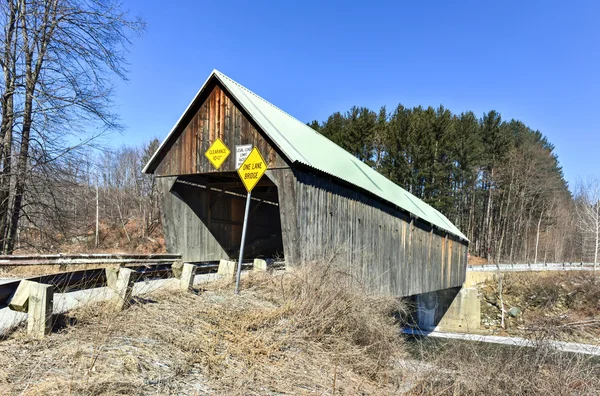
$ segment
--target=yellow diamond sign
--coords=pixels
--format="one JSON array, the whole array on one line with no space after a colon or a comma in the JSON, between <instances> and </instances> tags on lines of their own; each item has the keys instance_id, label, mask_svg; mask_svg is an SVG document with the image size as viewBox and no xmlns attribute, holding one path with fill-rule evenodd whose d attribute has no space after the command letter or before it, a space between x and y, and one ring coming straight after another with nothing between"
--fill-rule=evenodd
<instances>
[{"instance_id":1,"label":"yellow diamond sign","mask_svg":"<svg viewBox=\"0 0 600 396\"><path fill-rule=\"evenodd\" d=\"M216 169L219 169L230 154L230 150L228 148L221 140L222 139L217 138L205 153L206 158L209 160Z\"/></svg>"},{"instance_id":2,"label":"yellow diamond sign","mask_svg":"<svg viewBox=\"0 0 600 396\"><path fill-rule=\"evenodd\" d=\"M238 173L242 181L248 192L251 192L266 171L267 169L267 165L259 151L255 146L248 156L239 168Z\"/></svg>"}]
</instances>

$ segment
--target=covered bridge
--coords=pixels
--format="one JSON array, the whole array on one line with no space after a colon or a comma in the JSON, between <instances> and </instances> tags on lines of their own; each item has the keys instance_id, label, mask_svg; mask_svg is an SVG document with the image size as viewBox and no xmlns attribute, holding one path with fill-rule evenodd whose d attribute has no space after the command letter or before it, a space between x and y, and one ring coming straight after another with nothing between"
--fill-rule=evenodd
<instances>
[{"instance_id":1,"label":"covered bridge","mask_svg":"<svg viewBox=\"0 0 600 396\"><path fill-rule=\"evenodd\" d=\"M253 191L245 254L246 258L263 257L284 257L288 266L310 261L335 260L346 265L373 290L398 296L406 296L461 286L465 276L468 240L445 216L383 176L314 130L223 74L214 70L176 124L145 167L144 172L156 174L163 197L163 222L168 252L182 253L184 260L194 262L238 257L239 253L246 192L236 172L235 146L251 144L258 148L267 162L269 170ZM217 171L204 154L217 137L233 152Z\"/></svg>"}]
</instances>

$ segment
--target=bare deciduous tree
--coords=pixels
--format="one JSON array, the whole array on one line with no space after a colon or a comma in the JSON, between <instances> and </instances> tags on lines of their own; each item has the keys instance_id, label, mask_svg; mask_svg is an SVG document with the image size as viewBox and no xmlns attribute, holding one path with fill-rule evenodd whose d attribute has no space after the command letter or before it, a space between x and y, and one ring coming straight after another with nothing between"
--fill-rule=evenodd
<instances>
[{"instance_id":1,"label":"bare deciduous tree","mask_svg":"<svg viewBox=\"0 0 600 396\"><path fill-rule=\"evenodd\" d=\"M582 246L583 254L589 257L593 257L594 271L597 271L598 259L600 250L600 179L596 178L591 178L580 182L577 189L576 201L576 205L579 224L582 236Z\"/></svg>"},{"instance_id":2,"label":"bare deciduous tree","mask_svg":"<svg viewBox=\"0 0 600 396\"><path fill-rule=\"evenodd\" d=\"M111 98L113 77L125 78L125 55L130 42L130 34L144 29L143 21L129 17L118 2L111 0L9 0L0 7L0 21L3 25L0 59L4 76L0 94L1 113L0 142L0 252L11 253L14 249L20 220L24 216L27 197L34 184L39 187L44 175L56 168L54 164L89 144L105 131L119 129L118 118L113 112Z\"/></svg>"}]
</instances>

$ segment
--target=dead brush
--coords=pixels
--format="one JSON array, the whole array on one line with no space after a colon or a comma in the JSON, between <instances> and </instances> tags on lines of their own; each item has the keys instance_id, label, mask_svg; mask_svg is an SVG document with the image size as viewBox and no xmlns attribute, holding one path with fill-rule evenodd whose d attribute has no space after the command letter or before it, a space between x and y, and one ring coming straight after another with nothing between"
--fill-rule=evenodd
<instances>
[{"instance_id":1,"label":"dead brush","mask_svg":"<svg viewBox=\"0 0 600 396\"><path fill-rule=\"evenodd\" d=\"M378 296L368 293L359 280L347 271L334 264L319 265L315 263L302 266L297 270L277 276L261 275L253 275L256 281L250 280L248 287L263 295L280 306L283 330L297 338L320 343L326 351L335 355L335 359L348 365L356 372L375 380L385 377L391 373L395 361L401 354L403 350L398 334L398 328L395 322L395 313L404 309L399 300L389 297Z\"/></svg>"},{"instance_id":2,"label":"dead brush","mask_svg":"<svg viewBox=\"0 0 600 396\"><path fill-rule=\"evenodd\" d=\"M420 379L410 391L410 395L536 395L544 396L555 395L596 395L600 393L600 367L596 357L559 352L551 347L541 339L534 347L516 347L460 342L428 341L419 346L418 357L429 364L428 369L420 375Z\"/></svg>"},{"instance_id":3,"label":"dead brush","mask_svg":"<svg viewBox=\"0 0 600 396\"><path fill-rule=\"evenodd\" d=\"M393 314L402 308L398 300L370 295L355 277L333 264L307 264L293 271L270 273L254 273L243 279L241 297L236 298L231 292L231 281L217 282L207 286L208 293L215 292L214 298L225 299L217 305L204 305L205 318L210 318L210 327L201 329L200 333L206 335L197 350L202 352L195 355L199 363L207 369L208 375L227 389L234 387L252 395L257 386L280 392L303 393L307 391L321 393L335 390L347 394L388 394L395 391L402 376L398 362L404 355L404 349Z\"/></svg>"},{"instance_id":4,"label":"dead brush","mask_svg":"<svg viewBox=\"0 0 600 396\"><path fill-rule=\"evenodd\" d=\"M308 265L295 271L251 274L243 279L241 295L234 295L231 279L202 285L204 289L194 294L170 290L158 290L116 314L104 303L87 305L69 313L77 321L41 342L21 342L23 328L0 344L0 394L60 395L66 390L76 394L192 394L196 393L238 395L287 394L357 394L386 395L398 392L403 375L399 362L405 353L392 313L401 308L396 300L370 295L355 278L335 265Z\"/></svg>"},{"instance_id":5,"label":"dead brush","mask_svg":"<svg viewBox=\"0 0 600 396\"><path fill-rule=\"evenodd\" d=\"M505 274L503 293L506 308L517 307L522 310L522 315L516 318L507 318L509 333L527 337L553 339L565 341L583 342L597 344L600 334L600 285L595 275L587 271L573 271L563 272L556 271L544 273L515 273ZM483 287L483 294L498 296L497 283L489 281ZM496 315L499 311L499 306L486 305L489 314Z\"/></svg>"}]
</instances>

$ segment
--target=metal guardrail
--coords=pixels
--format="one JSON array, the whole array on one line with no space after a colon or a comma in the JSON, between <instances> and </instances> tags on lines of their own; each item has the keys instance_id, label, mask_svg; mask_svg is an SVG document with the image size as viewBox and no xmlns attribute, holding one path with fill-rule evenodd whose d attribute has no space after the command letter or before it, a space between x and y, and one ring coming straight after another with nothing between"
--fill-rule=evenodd
<instances>
[{"instance_id":1,"label":"metal guardrail","mask_svg":"<svg viewBox=\"0 0 600 396\"><path fill-rule=\"evenodd\" d=\"M89 289L107 286L106 272L105 268L96 268L77 271L65 272L54 274L25 278L23 279L43 284L54 285L56 293L64 293L72 291ZM161 263L141 265L125 266L126 268L135 269L134 282L139 282L148 280L169 278L173 277L172 267L172 263ZM17 289L22 279L6 282L0 285L0 308L6 307ZM193 262L196 266L196 274L206 274L218 272L219 261ZM242 264L242 269L252 269L252 262L246 262Z\"/></svg>"},{"instance_id":2,"label":"metal guardrail","mask_svg":"<svg viewBox=\"0 0 600 396\"><path fill-rule=\"evenodd\" d=\"M167 263L181 259L181 254L164 254L159 254L63 254L41 255L0 255L0 267L7 266L51 265L96 264L125 264L148 263Z\"/></svg>"},{"instance_id":3,"label":"metal guardrail","mask_svg":"<svg viewBox=\"0 0 600 396\"><path fill-rule=\"evenodd\" d=\"M519 263L515 264L495 264L473 265L467 265L467 271L478 272L492 272L496 271L507 272L543 271L568 271L575 270L594 271L594 263L586 263L581 262L577 263L549 263L527 264L523 264Z\"/></svg>"}]
</instances>

